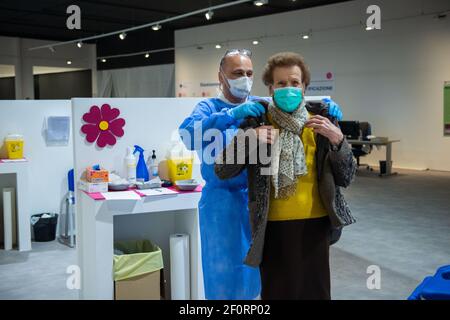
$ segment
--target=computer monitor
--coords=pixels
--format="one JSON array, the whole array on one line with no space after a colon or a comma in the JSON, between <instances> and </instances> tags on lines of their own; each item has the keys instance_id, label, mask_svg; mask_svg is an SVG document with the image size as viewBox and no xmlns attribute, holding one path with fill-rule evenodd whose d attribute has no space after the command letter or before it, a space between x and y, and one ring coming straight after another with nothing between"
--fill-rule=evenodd
<instances>
[{"instance_id":1,"label":"computer monitor","mask_svg":"<svg viewBox=\"0 0 450 320\"><path fill-rule=\"evenodd\" d=\"M360 125L359 121L339 121L339 125L343 134L348 138L346 139L351 139L355 140L360 138Z\"/></svg>"}]
</instances>

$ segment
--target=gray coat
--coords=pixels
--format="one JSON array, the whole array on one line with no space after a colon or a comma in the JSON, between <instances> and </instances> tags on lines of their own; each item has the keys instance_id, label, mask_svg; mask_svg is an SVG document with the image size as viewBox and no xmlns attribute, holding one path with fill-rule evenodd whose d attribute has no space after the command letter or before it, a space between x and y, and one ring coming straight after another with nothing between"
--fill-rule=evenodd
<instances>
[{"instance_id":1,"label":"gray coat","mask_svg":"<svg viewBox=\"0 0 450 320\"><path fill-rule=\"evenodd\" d=\"M244 132L239 132L232 141L216 158L215 173L221 179L227 179L237 176L246 168L248 175L248 202L252 239L251 245L244 262L250 266L257 267L261 263L264 245L265 232L268 218L271 179L269 175L261 175L261 169L263 165L258 160L256 164L243 163L245 164L226 163L226 153L234 153L234 159L238 159L237 155L245 153L245 159L249 159L249 154L258 150L249 150L249 145L236 143ZM318 134L315 139L317 144L316 161L320 196L324 206L328 213L332 228L339 230L344 226L354 223L355 221L341 192L340 187L347 187L353 179L356 170L356 166L349 143L345 139L337 151L332 151L328 139ZM253 118L246 121L240 126L244 129L259 126L262 120ZM323 106L307 104L307 110L313 114L324 114Z\"/></svg>"}]
</instances>

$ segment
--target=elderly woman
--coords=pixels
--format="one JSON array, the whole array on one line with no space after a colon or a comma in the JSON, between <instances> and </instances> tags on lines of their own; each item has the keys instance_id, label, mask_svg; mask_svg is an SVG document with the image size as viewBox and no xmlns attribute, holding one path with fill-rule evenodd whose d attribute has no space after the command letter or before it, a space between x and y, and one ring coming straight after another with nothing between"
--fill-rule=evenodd
<instances>
[{"instance_id":1,"label":"elderly woman","mask_svg":"<svg viewBox=\"0 0 450 320\"><path fill-rule=\"evenodd\" d=\"M247 168L248 176L250 222L252 229L252 243L245 260L247 265L260 267L262 286L261 299L330 299L330 282L329 249L332 232L355 222L339 188L347 187L353 179L356 167L350 147L334 119L328 116L327 106L319 103L309 103L304 100L304 93L310 81L310 73L302 57L296 53L284 52L273 56L268 60L263 73L263 80L273 99L266 107L266 116L258 119L248 119L241 126L244 130L238 133L216 160L215 171L217 176L222 179L232 178ZM263 163L259 151L256 163L250 163L250 156L264 144L270 155L271 174L264 174L267 165ZM248 142L254 132L257 149ZM246 159L241 164L238 159Z\"/></svg>"}]
</instances>

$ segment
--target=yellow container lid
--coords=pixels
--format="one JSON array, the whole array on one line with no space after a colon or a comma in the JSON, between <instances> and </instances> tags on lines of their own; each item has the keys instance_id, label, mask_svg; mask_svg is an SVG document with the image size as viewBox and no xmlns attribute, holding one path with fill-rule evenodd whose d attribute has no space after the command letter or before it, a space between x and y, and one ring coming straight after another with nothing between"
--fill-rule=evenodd
<instances>
[{"instance_id":1,"label":"yellow container lid","mask_svg":"<svg viewBox=\"0 0 450 320\"><path fill-rule=\"evenodd\" d=\"M14 141L23 140L23 135L17 134L10 134L6 136L5 141Z\"/></svg>"}]
</instances>

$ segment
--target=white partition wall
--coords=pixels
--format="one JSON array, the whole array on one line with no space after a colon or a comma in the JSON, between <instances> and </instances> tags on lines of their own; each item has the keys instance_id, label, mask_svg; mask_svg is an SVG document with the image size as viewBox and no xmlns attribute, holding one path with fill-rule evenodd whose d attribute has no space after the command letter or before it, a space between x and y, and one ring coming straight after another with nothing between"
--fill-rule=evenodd
<instances>
[{"instance_id":1,"label":"white partition wall","mask_svg":"<svg viewBox=\"0 0 450 320\"><path fill-rule=\"evenodd\" d=\"M157 158L162 159L165 155L167 150L170 146L170 140L180 124L192 111L194 107L201 99L196 98L96 98L80 98L72 99L73 113L75 164L76 170L98 163L110 170L116 170L123 175L125 169L124 160L128 146L140 145L146 150L145 154L146 158L151 155L151 150L156 150ZM94 105L100 107L104 104L108 104L112 107L120 110L120 117L125 119L124 136L117 139L117 143L113 147L109 146L102 149L85 141L85 136L80 131L83 124L82 117L84 113L89 112L90 107Z\"/></svg>"},{"instance_id":2,"label":"white partition wall","mask_svg":"<svg viewBox=\"0 0 450 320\"><path fill-rule=\"evenodd\" d=\"M16 187L17 210L19 229L19 250L31 250L30 231L30 215L45 212L60 213L64 198L68 190L67 179L67 173L73 166L73 153L72 138L68 141L67 145L47 145L46 140L46 118L53 116L71 116L71 102L67 100L12 100L0 101L0 158L6 158L6 150L3 139L9 134L20 134L24 136L24 156L28 162L8 163L0 164L0 190L5 187ZM0 212L2 207L0 199ZM70 127L70 136L72 132Z\"/></svg>"},{"instance_id":3,"label":"white partition wall","mask_svg":"<svg viewBox=\"0 0 450 320\"><path fill-rule=\"evenodd\" d=\"M166 296L170 298L170 283L169 238L171 233L190 233L191 261L191 295L195 300L203 297L197 205L200 194L186 194L162 200L149 200L107 203L90 199L82 191L77 191L77 203L76 212L78 263L81 268L81 299L113 299L112 257L114 240L150 239L162 248L164 260L164 271L167 282L166 287ZM103 98L89 99L72 99L74 138L75 181L77 182L87 166L96 164L124 175L125 169L124 160L128 146L139 145L145 149L146 160L151 154L151 150L155 150L159 160L163 159L171 143L172 134L177 135L177 130L182 121L189 115L200 99L196 98L175 99L171 98ZM101 107L104 103L120 110L119 117L125 119L124 134L114 145L100 148L94 143L87 142L81 128L85 123L81 118L94 105ZM195 179L200 177L198 168L193 170Z\"/></svg>"}]
</instances>

